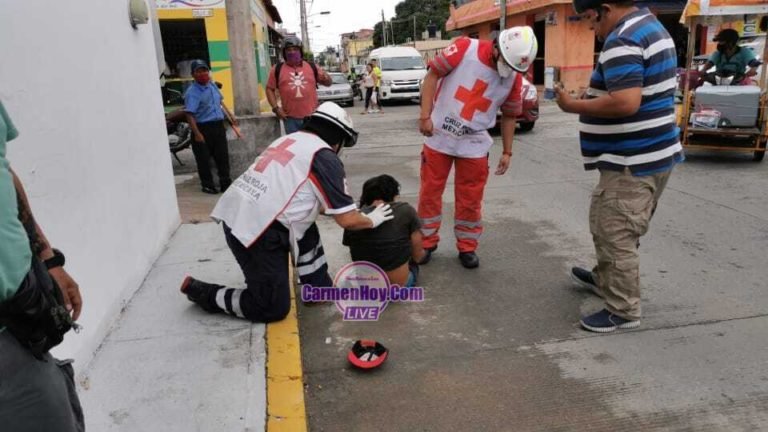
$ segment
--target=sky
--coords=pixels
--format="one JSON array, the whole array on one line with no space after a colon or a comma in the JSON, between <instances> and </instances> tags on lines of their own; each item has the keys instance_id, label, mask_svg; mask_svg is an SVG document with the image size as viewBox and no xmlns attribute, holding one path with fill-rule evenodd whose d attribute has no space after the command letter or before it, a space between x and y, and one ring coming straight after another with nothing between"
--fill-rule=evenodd
<instances>
[{"instance_id":1,"label":"sky","mask_svg":"<svg viewBox=\"0 0 768 432\"><path fill-rule=\"evenodd\" d=\"M393 18L395 13L395 5L403 0L306 0L307 12L309 22L307 26L313 52L321 52L328 46L340 46L340 35L364 28L372 29L376 23L381 21L381 15L382 9L387 20ZM277 7L283 21L283 27L301 36L299 0L273 0L273 4ZM323 11L330 11L330 15L319 15Z\"/></svg>"}]
</instances>

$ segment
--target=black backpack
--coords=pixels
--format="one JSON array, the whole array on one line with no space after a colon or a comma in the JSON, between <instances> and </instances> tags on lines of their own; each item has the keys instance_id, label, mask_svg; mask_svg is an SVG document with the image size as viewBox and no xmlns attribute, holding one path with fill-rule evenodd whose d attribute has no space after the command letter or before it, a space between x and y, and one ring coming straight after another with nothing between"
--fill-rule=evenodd
<instances>
[{"instance_id":1,"label":"black backpack","mask_svg":"<svg viewBox=\"0 0 768 432\"><path fill-rule=\"evenodd\" d=\"M316 89L319 88L318 83L318 70L316 64L313 62L306 62L309 63L312 69L314 76L316 85ZM280 78L280 74L282 67L284 64L284 62L279 62L275 67L275 78L277 83L279 83Z\"/></svg>"}]
</instances>

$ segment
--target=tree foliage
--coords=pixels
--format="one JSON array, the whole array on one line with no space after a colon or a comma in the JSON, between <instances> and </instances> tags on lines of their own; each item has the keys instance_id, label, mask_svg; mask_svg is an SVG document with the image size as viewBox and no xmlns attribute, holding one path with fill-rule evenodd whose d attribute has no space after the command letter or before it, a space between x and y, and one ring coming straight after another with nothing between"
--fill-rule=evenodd
<instances>
[{"instance_id":1,"label":"tree foliage","mask_svg":"<svg viewBox=\"0 0 768 432\"><path fill-rule=\"evenodd\" d=\"M396 17L387 22L387 44L403 44L414 37L414 15L416 23L416 40L421 40L423 32L427 30L427 25L433 22L442 33L442 38L448 38L445 28L445 24L449 16L449 6L452 0L403 0L395 6ZM382 32L382 24L380 20L374 27L374 47L379 47L383 45Z\"/></svg>"}]
</instances>

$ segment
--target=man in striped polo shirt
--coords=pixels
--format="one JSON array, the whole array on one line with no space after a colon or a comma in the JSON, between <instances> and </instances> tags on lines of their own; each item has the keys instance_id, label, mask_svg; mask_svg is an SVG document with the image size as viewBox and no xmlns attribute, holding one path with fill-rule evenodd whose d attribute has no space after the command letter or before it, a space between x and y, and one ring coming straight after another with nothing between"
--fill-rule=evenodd
<instances>
[{"instance_id":1,"label":"man in striped polo shirt","mask_svg":"<svg viewBox=\"0 0 768 432\"><path fill-rule=\"evenodd\" d=\"M646 233L659 198L675 165L684 159L675 118L674 104L676 52L673 40L656 17L646 9L639 9L628 0L574 0L574 8L581 18L588 21L604 45L586 93L581 99L573 99L561 88L557 88L557 102L563 111L580 114L580 139L585 168L600 170L600 180L592 195L589 219L598 262L592 271L579 268L572 268L572 277L581 285L589 288L606 301L604 309L581 320L582 328L603 333L622 328L639 327L641 317L638 246L640 237Z\"/></svg>"}]
</instances>

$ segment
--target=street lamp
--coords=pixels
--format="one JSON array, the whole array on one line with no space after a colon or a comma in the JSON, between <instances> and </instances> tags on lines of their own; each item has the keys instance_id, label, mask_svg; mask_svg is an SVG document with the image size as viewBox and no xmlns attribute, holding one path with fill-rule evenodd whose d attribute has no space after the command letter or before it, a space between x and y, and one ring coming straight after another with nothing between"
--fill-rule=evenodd
<instances>
[{"instance_id":1,"label":"street lamp","mask_svg":"<svg viewBox=\"0 0 768 432\"><path fill-rule=\"evenodd\" d=\"M307 22L308 18L318 15L328 15L332 12L328 11L322 11L314 14L306 15L305 0L300 0L301 12L302 35L303 43L311 49L311 45L309 39L309 33L307 27Z\"/></svg>"}]
</instances>

